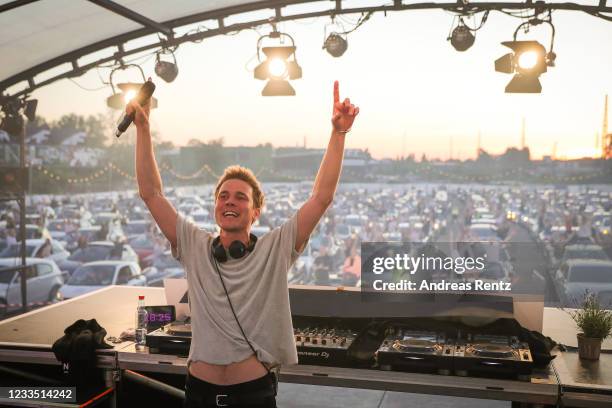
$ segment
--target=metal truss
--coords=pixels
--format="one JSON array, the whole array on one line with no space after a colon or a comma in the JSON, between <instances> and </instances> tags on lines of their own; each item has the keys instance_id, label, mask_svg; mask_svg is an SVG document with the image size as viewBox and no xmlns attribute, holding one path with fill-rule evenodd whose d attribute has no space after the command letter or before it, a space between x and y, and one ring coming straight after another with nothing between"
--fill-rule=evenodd
<instances>
[{"instance_id":1,"label":"metal truss","mask_svg":"<svg viewBox=\"0 0 612 408\"><path fill-rule=\"evenodd\" d=\"M439 9L456 13L460 15L469 15L487 11L510 12L520 10L533 10L534 16L547 12L557 10L581 11L612 22L612 6L607 5L607 0L600 0L597 6L590 6L571 3L547 3L543 1L507 2L472 2L465 0L444 3L428 2L424 3L420 2L410 3L406 0L393 0L392 4L367 7L346 7L341 0L306 0L262 1L200 13L160 23L154 21L110 0L87 0L110 11L141 24L143 28L103 40L75 50L37 65L10 77L0 82L0 99L25 97L36 89L62 79L78 77L93 68L108 63L119 65L123 64L123 58L151 50L173 48L183 43L200 41L207 38L279 22L345 14L382 13L412 10ZM273 15L268 18L225 25L225 20L232 16L262 10L271 10ZM320 3L324 1L333 5L327 10L292 14L283 10L286 6ZM160 32L164 37L150 44L126 50L126 42ZM100 58L91 63L80 65L78 59L110 47L116 47L117 51L113 55ZM71 64L72 69L39 82L34 78L39 74L63 64ZM175 35L174 30L197 23L216 23L216 28L191 31L179 36ZM0 6L1 13L39 0L17 0ZM27 87L11 95L4 95L4 90L23 81L27 81Z\"/></svg>"}]
</instances>

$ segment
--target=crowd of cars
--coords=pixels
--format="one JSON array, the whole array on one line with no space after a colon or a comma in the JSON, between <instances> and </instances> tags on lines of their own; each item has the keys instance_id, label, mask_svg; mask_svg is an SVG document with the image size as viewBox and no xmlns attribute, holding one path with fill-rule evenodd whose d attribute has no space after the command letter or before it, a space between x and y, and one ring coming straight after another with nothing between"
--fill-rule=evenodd
<instances>
[{"instance_id":1,"label":"crowd of cars","mask_svg":"<svg viewBox=\"0 0 612 408\"><path fill-rule=\"evenodd\" d=\"M612 262L609 257L612 244L610 229L611 192L595 187L553 188L482 185L365 185L340 185L333 204L310 237L307 247L290 270L288 277L290 283L312 285L357 286L361 279L361 243L395 241L424 243L442 241L479 241L505 243L516 239L514 226L520 225L545 253L549 270L539 272L550 276L563 303L568 304L586 290L596 292L604 302L612 301ZM71 196L30 196L26 212L25 240L27 263L28 303L36 304L71 298L111 284L162 286L164 278L184 278L184 270L178 261L172 257L167 240L163 237L135 192L116 192ZM8 203L0 206L0 308L9 312L20 305L20 280L15 268L20 262L22 237L20 233L18 207ZM308 197L312 188L312 183L265 184L266 206L251 232L260 236L289 220ZM216 235L219 229L214 221L213 186L208 186L167 190L166 194L178 210L202 229ZM513 255L503 250L501 255L491 258L486 279L512 279Z\"/></svg>"}]
</instances>

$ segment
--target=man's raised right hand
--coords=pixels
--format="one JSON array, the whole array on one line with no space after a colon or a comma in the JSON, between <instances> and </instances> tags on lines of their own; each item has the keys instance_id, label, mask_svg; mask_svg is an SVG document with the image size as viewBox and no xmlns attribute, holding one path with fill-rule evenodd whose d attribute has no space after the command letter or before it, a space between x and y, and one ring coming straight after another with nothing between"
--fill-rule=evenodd
<instances>
[{"instance_id":1,"label":"man's raised right hand","mask_svg":"<svg viewBox=\"0 0 612 408\"><path fill-rule=\"evenodd\" d=\"M144 106L140 106L140 105L134 98L126 105L126 114L130 114L135 111L134 124L139 128L145 127L149 125L150 103L150 99Z\"/></svg>"}]
</instances>

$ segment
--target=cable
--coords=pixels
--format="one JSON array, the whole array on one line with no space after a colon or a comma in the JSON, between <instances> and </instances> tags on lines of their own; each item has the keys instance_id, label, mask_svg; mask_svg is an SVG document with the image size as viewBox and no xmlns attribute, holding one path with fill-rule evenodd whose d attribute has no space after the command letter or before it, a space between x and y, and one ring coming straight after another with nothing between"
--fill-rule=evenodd
<instances>
[{"instance_id":1,"label":"cable","mask_svg":"<svg viewBox=\"0 0 612 408\"><path fill-rule=\"evenodd\" d=\"M374 13L374 11L370 11L365 14L366 15L362 14L355 27L352 29L338 34L346 35L355 31L356 30L368 20Z\"/></svg>"},{"instance_id":2,"label":"cable","mask_svg":"<svg viewBox=\"0 0 612 408\"><path fill-rule=\"evenodd\" d=\"M80 88L86 91L90 91L92 92L107 88L107 85L104 85L100 87L96 88L87 88L81 85L73 79L72 78L68 78L70 81Z\"/></svg>"},{"instance_id":3,"label":"cable","mask_svg":"<svg viewBox=\"0 0 612 408\"><path fill-rule=\"evenodd\" d=\"M481 29L487 20L490 10L486 10L483 15L479 25L475 28L473 28L469 26L464 22L462 17L460 17L460 20L463 24L465 26L471 31L473 31L475 32Z\"/></svg>"}]
</instances>

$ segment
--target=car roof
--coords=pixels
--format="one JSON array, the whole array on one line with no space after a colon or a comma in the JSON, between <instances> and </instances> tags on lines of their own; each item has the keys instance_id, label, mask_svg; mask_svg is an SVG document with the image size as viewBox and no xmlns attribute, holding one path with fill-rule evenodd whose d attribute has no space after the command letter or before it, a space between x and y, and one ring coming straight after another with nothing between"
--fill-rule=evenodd
<instances>
[{"instance_id":1,"label":"car roof","mask_svg":"<svg viewBox=\"0 0 612 408\"><path fill-rule=\"evenodd\" d=\"M99 246L103 246L114 247L115 245L116 244L110 241L93 241L88 243L88 246L94 246L92 245Z\"/></svg>"},{"instance_id":2,"label":"car roof","mask_svg":"<svg viewBox=\"0 0 612 408\"><path fill-rule=\"evenodd\" d=\"M41 264L39 263L51 264L55 263L54 261L50 259L40 258L36 258L26 257L26 265L29 264ZM6 266L7 265L16 265L21 263L21 258L19 257L14 257L12 258L0 258L0 265Z\"/></svg>"},{"instance_id":3,"label":"car roof","mask_svg":"<svg viewBox=\"0 0 612 408\"><path fill-rule=\"evenodd\" d=\"M612 260L607 260L587 259L574 259L566 261L567 265L572 266L608 266L612 267Z\"/></svg>"},{"instance_id":4,"label":"car roof","mask_svg":"<svg viewBox=\"0 0 612 408\"><path fill-rule=\"evenodd\" d=\"M486 223L475 223L470 225L470 228L474 228L489 229L495 229L495 228L492 224Z\"/></svg>"},{"instance_id":5,"label":"car roof","mask_svg":"<svg viewBox=\"0 0 612 408\"><path fill-rule=\"evenodd\" d=\"M566 250L569 249L595 249L602 250L604 249L600 246L595 244L571 244L573 245L568 245L566 246Z\"/></svg>"},{"instance_id":6,"label":"car roof","mask_svg":"<svg viewBox=\"0 0 612 408\"><path fill-rule=\"evenodd\" d=\"M39 245L45 242L46 240L47 239L36 238L34 239L26 239L26 245ZM17 241L17 242L12 245L20 245L20 242L22 241Z\"/></svg>"},{"instance_id":7,"label":"car roof","mask_svg":"<svg viewBox=\"0 0 612 408\"><path fill-rule=\"evenodd\" d=\"M92 266L97 265L106 265L119 266L136 264L135 262L116 260L100 260L102 261L97 261L85 263L81 266L85 266L90 265Z\"/></svg>"}]
</instances>

